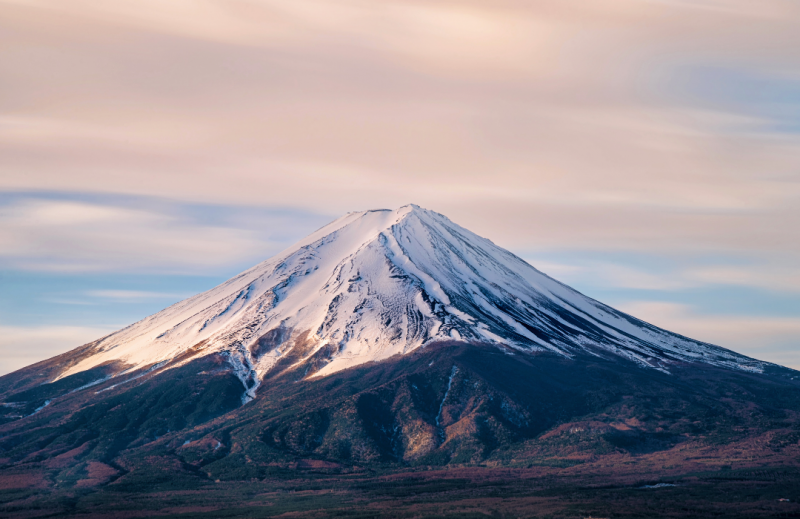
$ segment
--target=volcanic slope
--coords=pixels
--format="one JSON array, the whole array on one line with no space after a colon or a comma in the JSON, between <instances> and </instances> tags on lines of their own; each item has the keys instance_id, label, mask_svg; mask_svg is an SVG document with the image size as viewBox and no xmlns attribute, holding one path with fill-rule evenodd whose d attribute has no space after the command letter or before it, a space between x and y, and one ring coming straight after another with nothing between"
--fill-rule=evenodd
<instances>
[{"instance_id":1,"label":"volcanic slope","mask_svg":"<svg viewBox=\"0 0 800 519\"><path fill-rule=\"evenodd\" d=\"M729 351L662 330L602 304L550 278L516 256L450 221L447 217L411 204L397 209L351 213L327 225L290 248L209 291L190 298L100 340L61 360L62 369L54 378L61 378L103 365L117 365L112 375L119 377L136 370L175 366L193 357L217 352L226 355L252 398L266 372L307 363L307 375L325 376L346 368L407 353L434 341L455 340L504 345L520 351L549 351L568 358L578 352L620 356L645 366L667 372L674 362L695 362L760 372L764 364Z\"/></svg>"}]
</instances>

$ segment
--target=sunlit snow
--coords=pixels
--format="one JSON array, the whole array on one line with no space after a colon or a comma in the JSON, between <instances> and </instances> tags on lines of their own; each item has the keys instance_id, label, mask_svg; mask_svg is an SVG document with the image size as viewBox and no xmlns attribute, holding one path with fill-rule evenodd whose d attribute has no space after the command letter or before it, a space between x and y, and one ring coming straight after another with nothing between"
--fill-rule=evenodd
<instances>
[{"instance_id":1,"label":"sunlit snow","mask_svg":"<svg viewBox=\"0 0 800 519\"><path fill-rule=\"evenodd\" d=\"M307 332L298 364L326 348L321 368L312 376L324 376L346 368L410 352L436 340L458 340L502 345L522 351L548 351L568 357L580 352L619 355L647 367L668 371L670 363L690 361L758 371L763 364L732 352L661 330L591 299L539 272L520 258L431 211L410 204L399 209L351 213L327 225L290 248L213 289L179 303L98 341L92 353L62 373L60 378L111 361L121 361L128 371L165 364L191 349L196 355L223 352L245 387L244 403L253 398L263 377L293 348L298 337ZM254 352L257 341L269 331L282 329L287 339L268 351ZM167 368L190 360L186 354Z\"/></svg>"}]
</instances>

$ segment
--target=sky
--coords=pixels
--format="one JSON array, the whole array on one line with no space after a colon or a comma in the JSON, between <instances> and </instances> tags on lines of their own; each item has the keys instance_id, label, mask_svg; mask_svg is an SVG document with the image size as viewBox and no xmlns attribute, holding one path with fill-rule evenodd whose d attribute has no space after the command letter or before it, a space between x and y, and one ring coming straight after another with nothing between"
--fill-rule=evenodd
<instances>
[{"instance_id":1,"label":"sky","mask_svg":"<svg viewBox=\"0 0 800 519\"><path fill-rule=\"evenodd\" d=\"M669 330L800 370L800 30L800 3L793 0L85 0L0 0L0 375L96 339L222 281L277 252L345 212L416 204L437 211L522 257L541 270L592 297Z\"/></svg>"}]
</instances>

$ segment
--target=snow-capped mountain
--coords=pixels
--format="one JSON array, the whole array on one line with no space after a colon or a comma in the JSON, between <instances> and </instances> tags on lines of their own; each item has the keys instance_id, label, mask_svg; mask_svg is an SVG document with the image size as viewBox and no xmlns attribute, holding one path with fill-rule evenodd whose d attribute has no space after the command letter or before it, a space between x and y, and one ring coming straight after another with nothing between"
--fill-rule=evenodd
<instances>
[{"instance_id":1,"label":"snow-capped mountain","mask_svg":"<svg viewBox=\"0 0 800 519\"><path fill-rule=\"evenodd\" d=\"M676 362L695 362L759 372L764 364L724 349L667 332L595 301L545 275L515 255L450 221L447 217L411 204L395 210L376 210L346 214L281 253L206 292L187 299L90 345L61 372L58 379L107 363L116 362L124 372L172 366L212 353L225 354L252 398L266 373L306 364L306 377L319 377L368 362L406 354L435 341L452 340L496 345L510 352L549 352L568 357L580 352L603 356L616 355L665 372Z\"/></svg>"},{"instance_id":2,"label":"snow-capped mountain","mask_svg":"<svg viewBox=\"0 0 800 519\"><path fill-rule=\"evenodd\" d=\"M584 475L605 480L625 470L637 471L635 481L658 481L684 473L695 478L715 463L748 463L784 478L797 466L800 395L797 372L664 331L599 303L546 276L516 256L431 211L408 205L399 209L349 213L281 253L209 291L186 300L93 343L0 377L0 480L9 500L0 503L0 515L20 510L57 515L100 512L104 502L112 516L126 505L138 518L143 496L158 495L158 506L195 515L209 504L231 502L231 489L248 489L237 502L251 500L259 487L267 500L255 515L281 513L274 501L314 470L311 496L324 498L319 506L330 507L341 494L318 493L320 481L358 485L354 500L343 501L343 512L360 509L370 491L411 481L436 481L435 488L475 501L475 486L442 487L442 466L466 471L464 481L515 481L509 496L533 485L522 474ZM415 507L426 500L430 485L414 483L410 493ZM387 470L401 471L385 480Z\"/></svg>"}]
</instances>

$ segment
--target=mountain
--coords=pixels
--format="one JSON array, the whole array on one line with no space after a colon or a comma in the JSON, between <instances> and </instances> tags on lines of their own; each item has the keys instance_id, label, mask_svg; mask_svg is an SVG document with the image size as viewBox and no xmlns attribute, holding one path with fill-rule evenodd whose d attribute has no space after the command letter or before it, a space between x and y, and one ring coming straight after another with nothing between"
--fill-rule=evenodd
<instances>
[{"instance_id":1,"label":"mountain","mask_svg":"<svg viewBox=\"0 0 800 519\"><path fill-rule=\"evenodd\" d=\"M241 488L223 485L226 480L273 486L322 474L340 488L372 484L377 470L386 475L411 470L430 475L438 467L495 474L500 469L583 478L614 477L636 482L721 470L790 467L782 482L792 489L800 452L800 386L796 372L669 332L608 307L548 277L514 255L433 212L411 205L399 209L348 213L283 252L212 289L73 351L0 378L0 512L26 512L36 508L56 513L130 513L114 496L150 496L151 512L160 513L165 495L204 488L221 499L206 505L216 511ZM3 499L2 488L16 489Z\"/></svg>"},{"instance_id":2,"label":"mountain","mask_svg":"<svg viewBox=\"0 0 800 519\"><path fill-rule=\"evenodd\" d=\"M88 349L69 359L57 379L108 363L119 365L117 376L144 368L179 365L191 358L222 351L249 390L246 399L253 399L261 379L272 370L306 366L307 374L323 376L360 364L406 354L434 341L457 340L494 344L523 352L549 351L567 357L579 352L620 356L665 372L676 362L697 362L762 372L764 364L726 350L661 330L597 302L544 275L518 257L435 213L411 204L396 210L381 210L347 214L287 250L211 290L181 302L96 342Z\"/></svg>"}]
</instances>

